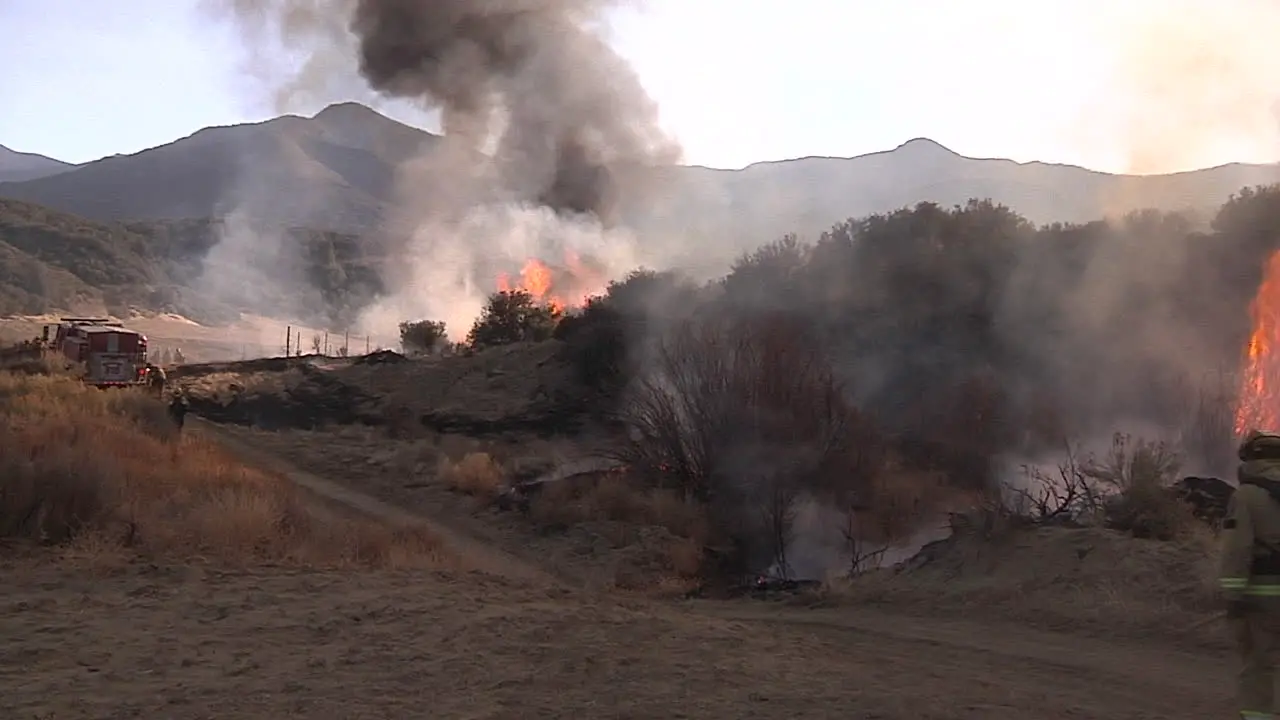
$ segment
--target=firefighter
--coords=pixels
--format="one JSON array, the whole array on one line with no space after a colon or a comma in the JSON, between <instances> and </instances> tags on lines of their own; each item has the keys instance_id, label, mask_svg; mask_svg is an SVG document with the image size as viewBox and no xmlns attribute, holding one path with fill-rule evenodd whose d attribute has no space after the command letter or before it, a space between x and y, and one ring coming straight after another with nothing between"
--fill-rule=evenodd
<instances>
[{"instance_id":1,"label":"firefighter","mask_svg":"<svg viewBox=\"0 0 1280 720\"><path fill-rule=\"evenodd\" d=\"M189 405L183 393L175 392L168 408L170 416L177 428L180 430L184 427L186 413L189 409Z\"/></svg>"},{"instance_id":2,"label":"firefighter","mask_svg":"<svg viewBox=\"0 0 1280 720\"><path fill-rule=\"evenodd\" d=\"M1226 600L1227 612L1237 641L1242 663L1237 689L1240 718L1275 718L1279 709L1274 692L1280 649L1280 435L1255 432L1249 434L1239 448L1238 488L1231 496L1223 523L1223 542L1219 580Z\"/></svg>"},{"instance_id":3,"label":"firefighter","mask_svg":"<svg viewBox=\"0 0 1280 720\"><path fill-rule=\"evenodd\" d=\"M148 388L158 398L163 397L164 392L167 382L167 375L163 368L152 363L148 363L145 370L145 376Z\"/></svg>"}]
</instances>

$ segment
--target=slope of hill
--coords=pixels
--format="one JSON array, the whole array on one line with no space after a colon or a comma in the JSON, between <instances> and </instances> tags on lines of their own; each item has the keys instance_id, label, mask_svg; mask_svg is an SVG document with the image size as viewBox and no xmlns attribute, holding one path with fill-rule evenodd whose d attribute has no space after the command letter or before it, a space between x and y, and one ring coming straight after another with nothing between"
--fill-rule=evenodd
<instances>
[{"instance_id":1,"label":"slope of hill","mask_svg":"<svg viewBox=\"0 0 1280 720\"><path fill-rule=\"evenodd\" d=\"M175 312L212 321L232 318L238 311L259 312L286 307L307 317L306 308L321 314L359 306L382 288L378 272L382 264L356 236L296 228L284 232L299 249L291 267L278 266L283 278L277 287L260 288L254 301L201 281L209 251L224 235L227 224L216 219L158 220L123 223L93 221L34 204L0 198L0 314L37 313L58 310L122 312L131 306L150 310ZM302 297L297 293L303 285L314 295Z\"/></svg>"},{"instance_id":2,"label":"slope of hill","mask_svg":"<svg viewBox=\"0 0 1280 720\"><path fill-rule=\"evenodd\" d=\"M809 158L756 164L740 170L682 167L665 169L657 196L634 201L623 216L656 246L687 247L692 236L740 252L792 231L812 236L843 220L929 200L950 206L978 196L1006 204L1035 222L1081 222L1143 206L1181 210L1214 208L1240 187L1280 181L1280 166L1235 164L1164 176L1117 176L1072 166L964 157L928 139L915 139L892 150L850 158ZM204 129L184 139L132 155L107 158L54 175L23 182L0 182L0 196L37 203L98 220L223 217L236 210L264 222L363 234L380 227L393 200L393 178L398 165L438 139L355 103L327 107L313 118L286 116L261 123Z\"/></svg>"},{"instance_id":3,"label":"slope of hill","mask_svg":"<svg viewBox=\"0 0 1280 720\"><path fill-rule=\"evenodd\" d=\"M297 225L361 233L379 224L397 163L434 139L433 135L404 126L358 104L333 105L311 119L286 116L255 124L208 128L172 143L130 155L107 157L60 175L16 183L0 183L0 196L36 203L97 220L166 219L225 216L237 209L262 222L287 226Z\"/></svg>"},{"instance_id":4,"label":"slope of hill","mask_svg":"<svg viewBox=\"0 0 1280 720\"><path fill-rule=\"evenodd\" d=\"M37 154L31 153L17 152L0 144L0 182L20 182L58 174L73 169L75 165Z\"/></svg>"}]
</instances>

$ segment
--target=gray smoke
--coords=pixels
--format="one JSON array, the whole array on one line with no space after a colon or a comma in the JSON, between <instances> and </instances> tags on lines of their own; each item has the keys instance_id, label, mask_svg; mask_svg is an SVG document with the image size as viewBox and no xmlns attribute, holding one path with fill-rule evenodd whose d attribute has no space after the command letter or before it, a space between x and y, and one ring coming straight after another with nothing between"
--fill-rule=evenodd
<instances>
[{"instance_id":1,"label":"gray smoke","mask_svg":"<svg viewBox=\"0 0 1280 720\"><path fill-rule=\"evenodd\" d=\"M616 0L205 0L206 6L233 18L250 50L252 75L270 79L277 111L298 111L300 101L313 105L369 95L386 100L405 100L440 116L445 138L416 157L405 157L398 170L394 206L382 231L389 262L385 279L390 292L362 315L363 330L383 333L405 319L425 317L446 321L453 337L463 336L501 274L512 275L530 258L561 266L568 255L592 261L612 277L630 271L642 254L635 236L620 225L620 200L633 207L660 174L653 169L679 161L679 145L660 128L657 109L633 71L601 35L606 13L621 4Z\"/></svg>"},{"instance_id":2,"label":"gray smoke","mask_svg":"<svg viewBox=\"0 0 1280 720\"><path fill-rule=\"evenodd\" d=\"M500 166L496 173L505 186L505 199L544 205L561 212L592 215L607 224L614 220L620 194L637 192L647 169L679 160L679 146L660 129L656 107L629 66L597 32L605 12L620 4L617 0L222 0L214 5L232 12L253 45L260 45L266 32L276 34L288 50L305 52L308 60L280 90L280 98L313 97L342 84L336 81L343 58L354 63L368 87L384 96L412 99L428 110L439 111L446 136L466 141L474 149L493 148Z\"/></svg>"},{"instance_id":3,"label":"gray smoke","mask_svg":"<svg viewBox=\"0 0 1280 720\"><path fill-rule=\"evenodd\" d=\"M625 178L655 164L675 161L679 152L658 126L656 108L629 67L588 25L616 2L601 0L362 0L356 7L351 26L359 41L360 71L373 88L391 95L419 98L441 110L446 134L485 135L499 109L506 126L497 145L497 156L510 165L504 177L520 179L530 199L554 209L594 215L611 221Z\"/></svg>"}]
</instances>

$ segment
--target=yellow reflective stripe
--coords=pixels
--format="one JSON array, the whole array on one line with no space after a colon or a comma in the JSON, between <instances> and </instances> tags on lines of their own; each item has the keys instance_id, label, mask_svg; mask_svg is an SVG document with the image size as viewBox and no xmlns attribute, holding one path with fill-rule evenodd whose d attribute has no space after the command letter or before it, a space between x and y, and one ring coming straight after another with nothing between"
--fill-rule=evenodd
<instances>
[{"instance_id":1,"label":"yellow reflective stripe","mask_svg":"<svg viewBox=\"0 0 1280 720\"><path fill-rule=\"evenodd\" d=\"M1247 595L1263 597L1280 597L1280 583L1275 582L1272 577L1263 582L1250 583L1247 578L1233 577L1223 577L1218 580L1221 589L1231 592L1242 592Z\"/></svg>"}]
</instances>

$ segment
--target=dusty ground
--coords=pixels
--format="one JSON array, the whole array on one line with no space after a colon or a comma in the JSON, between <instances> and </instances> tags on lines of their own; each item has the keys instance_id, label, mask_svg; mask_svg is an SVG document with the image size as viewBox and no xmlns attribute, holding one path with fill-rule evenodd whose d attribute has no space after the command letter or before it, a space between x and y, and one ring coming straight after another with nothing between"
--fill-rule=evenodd
<instances>
[{"instance_id":1,"label":"dusty ground","mask_svg":"<svg viewBox=\"0 0 1280 720\"><path fill-rule=\"evenodd\" d=\"M0 680L9 718L554 718L972 718L1203 718L1227 715L1223 688L1231 675L1224 658L1187 656L1156 647L1101 644L989 625L895 622L892 618L642 602L530 586L523 582L471 576L318 573L263 570L233 573L133 566L106 577L64 566L9 566L0 600L0 622L5 638Z\"/></svg>"},{"instance_id":2,"label":"dusty ground","mask_svg":"<svg viewBox=\"0 0 1280 720\"><path fill-rule=\"evenodd\" d=\"M499 515L443 487L435 476L435 461L481 441L426 434L390 438L387 428L264 431L194 422L190 430L215 439L246 461L285 475L335 507L397 523L428 520L476 572L316 571L271 567L219 570L197 563L181 566L27 557L6 561L0 599L0 694L13 718L680 718L1075 718L1228 718L1234 665L1216 624L1199 624L1200 643L1174 624L1210 617L1195 566L1179 548L1132 545L1131 539L1063 533L954 547L909 575L786 602L674 600L616 590L617 543L606 528L554 536L538 534L516 514ZM418 389L405 402L470 409L463 399L493 388L510 398L512 383L540 383L481 364L451 382ZM495 452L532 452L529 438L495 435L482 443ZM1134 597L1166 593L1186 590L1187 602L1135 606ZM520 411L475 402L477 415L489 422ZM1121 584L1109 584L1125 557L1141 572ZM1036 623L1033 611L1047 607L1058 614ZM537 453L571 452L548 441ZM522 391L526 409L540 400ZM1145 622L1127 622L1127 613L1141 613Z\"/></svg>"},{"instance_id":3,"label":"dusty ground","mask_svg":"<svg viewBox=\"0 0 1280 720\"><path fill-rule=\"evenodd\" d=\"M336 477L345 485L387 504L433 520L433 525L491 547L501 547L508 553L545 568L579 587L599 587L617 584L639 559L637 555L661 552L661 548L646 547L645 539L636 530L605 522L572 529L565 533L542 533L521 513L499 511L448 487L435 472L440 457L460 457L471 449L483 449L500 457L532 451L527 437L512 441L509 445L499 439L484 442L453 436L398 441L386 438L380 429L355 426L316 431L292 430L265 432L247 427L209 424L200 426L225 443L256 455L257 463L280 466L282 461L303 474ZM556 449L550 442L543 452L554 453Z\"/></svg>"},{"instance_id":4,"label":"dusty ground","mask_svg":"<svg viewBox=\"0 0 1280 720\"><path fill-rule=\"evenodd\" d=\"M73 718L150 717L517 718L546 717L689 718L797 717L900 718L1201 718L1227 715L1232 664L1222 651L1181 652L1163 640L1116 642L1001 623L914 617L863 608L807 609L760 602L661 601L574 588L535 573L514 575L383 572L313 572L264 568L234 572L134 564L112 570L16 560L4 568L8 581L0 595L0 622L5 639L0 689L16 717ZM367 514L404 512L355 497Z\"/></svg>"}]
</instances>

